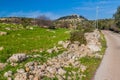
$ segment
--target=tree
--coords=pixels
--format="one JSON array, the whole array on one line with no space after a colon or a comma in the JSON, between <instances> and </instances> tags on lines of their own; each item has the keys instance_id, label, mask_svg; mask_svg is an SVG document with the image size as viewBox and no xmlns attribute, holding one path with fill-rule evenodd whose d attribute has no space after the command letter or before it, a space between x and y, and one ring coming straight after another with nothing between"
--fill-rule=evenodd
<instances>
[{"instance_id":1,"label":"tree","mask_svg":"<svg viewBox=\"0 0 120 80\"><path fill-rule=\"evenodd\" d=\"M26 18L21 18L21 23L25 29L28 25L30 25L31 20Z\"/></svg>"},{"instance_id":2,"label":"tree","mask_svg":"<svg viewBox=\"0 0 120 80\"><path fill-rule=\"evenodd\" d=\"M44 15L40 15L42 16L38 16L36 20L37 25L41 26L42 27L48 26L47 27L47 28L52 25L52 21L47 17Z\"/></svg>"},{"instance_id":3,"label":"tree","mask_svg":"<svg viewBox=\"0 0 120 80\"><path fill-rule=\"evenodd\" d=\"M115 20L116 26L120 28L120 6L118 7L116 12L113 16Z\"/></svg>"}]
</instances>

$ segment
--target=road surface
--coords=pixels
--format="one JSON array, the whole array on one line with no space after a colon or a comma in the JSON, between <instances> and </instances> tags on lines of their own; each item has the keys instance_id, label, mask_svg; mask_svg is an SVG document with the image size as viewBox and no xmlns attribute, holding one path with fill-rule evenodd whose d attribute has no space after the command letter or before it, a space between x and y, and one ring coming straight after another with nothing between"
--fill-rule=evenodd
<instances>
[{"instance_id":1,"label":"road surface","mask_svg":"<svg viewBox=\"0 0 120 80\"><path fill-rule=\"evenodd\" d=\"M107 41L107 48L104 56L99 68L98 69L95 75L93 80L120 80L120 34L115 33L110 31L102 31L105 36L105 37Z\"/></svg>"}]
</instances>

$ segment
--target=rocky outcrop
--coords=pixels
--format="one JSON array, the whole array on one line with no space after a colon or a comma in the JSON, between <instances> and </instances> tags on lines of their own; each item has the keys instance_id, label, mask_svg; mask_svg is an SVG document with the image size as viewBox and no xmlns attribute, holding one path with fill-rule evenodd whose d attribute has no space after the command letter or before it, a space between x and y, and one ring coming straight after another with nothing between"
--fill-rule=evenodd
<instances>
[{"instance_id":1,"label":"rocky outcrop","mask_svg":"<svg viewBox=\"0 0 120 80\"><path fill-rule=\"evenodd\" d=\"M24 53L16 53L18 54L13 54L7 61L7 62L14 63L24 61L26 58L27 60L27 55Z\"/></svg>"},{"instance_id":2,"label":"rocky outcrop","mask_svg":"<svg viewBox=\"0 0 120 80\"><path fill-rule=\"evenodd\" d=\"M101 49L100 36L100 32L98 30L94 30L96 31L89 33L85 33L85 36L87 43L88 48L93 52L100 51Z\"/></svg>"}]
</instances>

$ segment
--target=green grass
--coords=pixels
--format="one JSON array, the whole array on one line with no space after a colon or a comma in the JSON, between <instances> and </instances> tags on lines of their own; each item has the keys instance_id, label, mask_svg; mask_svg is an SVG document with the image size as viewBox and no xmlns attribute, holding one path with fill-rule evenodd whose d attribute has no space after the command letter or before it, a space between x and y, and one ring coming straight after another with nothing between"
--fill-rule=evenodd
<instances>
[{"instance_id":1,"label":"green grass","mask_svg":"<svg viewBox=\"0 0 120 80\"><path fill-rule=\"evenodd\" d=\"M5 62L7 58L13 54L18 53L31 53L32 50L37 50L35 49L41 50L39 49L44 50L45 50L52 47L58 43L58 41L63 40L65 40L69 38L69 33L64 33L69 30L65 29L60 29L52 30L40 28L34 28L33 30L29 30L25 29L18 30L12 31L14 30L7 31L8 33L8 35L2 36L0 36L0 46L3 46L4 48L4 50L0 51L0 62ZM4 31L3 29L2 31Z\"/></svg>"},{"instance_id":2,"label":"green grass","mask_svg":"<svg viewBox=\"0 0 120 80\"><path fill-rule=\"evenodd\" d=\"M55 46L57 46L58 41L64 40L62 41L69 39L69 33L67 33L68 29L61 29L61 28L53 30L49 29L39 28L40 27L30 26L34 28L33 30L23 29L25 28L19 28L20 25L14 24L1 24L0 22L0 31L6 31L8 34L4 36L0 36L0 46L2 46L5 48L1 51L0 52L0 62L6 62L6 61L12 54L19 53L25 53L31 55L37 54L41 56L40 57L34 58L29 58L25 61L20 63L18 63L18 65L14 67L10 66L10 64L7 65L4 69L5 70L0 70L0 80L6 80L3 76L3 74L7 71L11 70L14 74L16 71L16 69L24 68L24 64L25 64L30 61L37 61L41 63L42 64L48 60L48 59L58 55L59 53L60 55L63 51L63 49L61 49L58 53L54 53L50 54L46 52L46 50ZM43 52L31 52L34 50L43 50ZM5 30L6 27L13 28L10 30ZM44 80L46 80L45 78ZM17 30L14 30L15 29Z\"/></svg>"},{"instance_id":3,"label":"green grass","mask_svg":"<svg viewBox=\"0 0 120 80\"><path fill-rule=\"evenodd\" d=\"M87 68L87 69L84 74L87 76L82 79L83 80L91 80L94 76L96 71L100 64L102 59L93 57L89 57L87 56L80 59L81 64L82 64L88 67ZM101 36L100 41L102 45L101 51L99 53L102 55L104 55L106 48L106 41L104 36L101 32Z\"/></svg>"}]
</instances>

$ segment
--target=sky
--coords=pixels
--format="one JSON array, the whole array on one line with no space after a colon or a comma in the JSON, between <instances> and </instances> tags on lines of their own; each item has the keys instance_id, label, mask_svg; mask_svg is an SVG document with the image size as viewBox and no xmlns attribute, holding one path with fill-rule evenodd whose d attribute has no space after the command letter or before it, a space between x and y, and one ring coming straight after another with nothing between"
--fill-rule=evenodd
<instances>
[{"instance_id":1,"label":"sky","mask_svg":"<svg viewBox=\"0 0 120 80\"><path fill-rule=\"evenodd\" d=\"M83 16L88 19L91 20L99 19L112 18L113 15L116 11L118 6L120 6L120 0L0 0L0 17L28 17L35 18L41 15L44 15L52 19L56 19L63 16L75 14ZM96 16L97 13L97 18Z\"/></svg>"}]
</instances>

